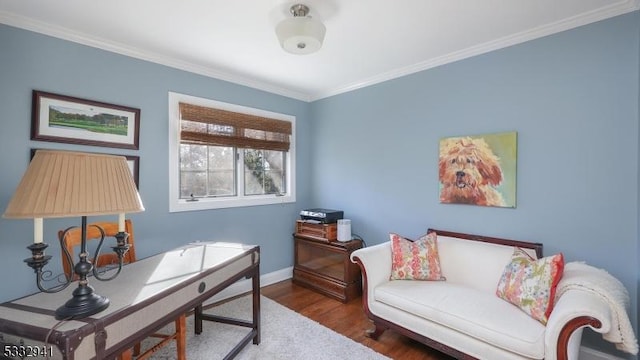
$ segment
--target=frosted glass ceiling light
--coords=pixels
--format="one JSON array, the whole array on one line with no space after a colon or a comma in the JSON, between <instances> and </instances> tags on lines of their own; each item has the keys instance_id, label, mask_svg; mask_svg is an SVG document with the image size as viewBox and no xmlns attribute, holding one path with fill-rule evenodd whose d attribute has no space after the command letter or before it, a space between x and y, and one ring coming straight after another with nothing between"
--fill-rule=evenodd
<instances>
[{"instance_id":1,"label":"frosted glass ceiling light","mask_svg":"<svg viewBox=\"0 0 640 360\"><path fill-rule=\"evenodd\" d=\"M276 33L283 49L288 52L295 54L309 54L317 51L321 48L326 29L322 23L308 16L309 8L301 3L291 6L290 11L294 17L281 21L276 28Z\"/></svg>"}]
</instances>

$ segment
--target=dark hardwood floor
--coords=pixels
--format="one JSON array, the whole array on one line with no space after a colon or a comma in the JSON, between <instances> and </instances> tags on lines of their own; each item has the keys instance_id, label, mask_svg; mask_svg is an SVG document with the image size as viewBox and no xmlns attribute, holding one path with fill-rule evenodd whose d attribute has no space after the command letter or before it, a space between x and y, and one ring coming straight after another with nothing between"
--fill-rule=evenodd
<instances>
[{"instance_id":1,"label":"dark hardwood floor","mask_svg":"<svg viewBox=\"0 0 640 360\"><path fill-rule=\"evenodd\" d=\"M349 338L393 359L412 360L416 359L433 360L448 360L452 358L406 337L400 335L391 330L385 331L376 341L365 336L365 330L373 327L362 310L362 298L358 297L347 303L343 303L306 288L293 284L291 279L261 288L261 294Z\"/></svg>"}]
</instances>

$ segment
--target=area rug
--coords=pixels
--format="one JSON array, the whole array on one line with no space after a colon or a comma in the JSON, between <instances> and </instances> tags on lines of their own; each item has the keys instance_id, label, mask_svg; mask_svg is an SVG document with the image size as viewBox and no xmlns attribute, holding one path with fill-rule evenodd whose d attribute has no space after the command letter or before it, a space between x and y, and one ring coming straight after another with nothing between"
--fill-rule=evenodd
<instances>
[{"instance_id":1,"label":"area rug","mask_svg":"<svg viewBox=\"0 0 640 360\"><path fill-rule=\"evenodd\" d=\"M297 360L352 359L367 360L390 359L367 347L344 336L261 295L261 343L255 346L251 341L234 359L247 360ZM207 321L203 321L203 333L196 336L193 331L193 316L188 316L187 321L187 360L210 360L221 359L249 332L249 328L235 326ZM207 310L206 313L247 320L251 320L251 297L245 296ZM157 351L151 358L155 360L176 359L175 342ZM146 339L142 345L143 349L151 343ZM173 323L167 326L173 327Z\"/></svg>"}]
</instances>

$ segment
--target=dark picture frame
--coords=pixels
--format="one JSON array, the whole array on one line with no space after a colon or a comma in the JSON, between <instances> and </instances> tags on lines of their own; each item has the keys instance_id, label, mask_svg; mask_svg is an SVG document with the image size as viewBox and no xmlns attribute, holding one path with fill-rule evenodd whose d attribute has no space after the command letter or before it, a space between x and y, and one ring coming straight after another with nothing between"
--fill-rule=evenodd
<instances>
[{"instance_id":1,"label":"dark picture frame","mask_svg":"<svg viewBox=\"0 0 640 360\"><path fill-rule=\"evenodd\" d=\"M34 90L32 104L32 115L31 140L120 148L139 150L140 109L90 100L69 96Z\"/></svg>"},{"instance_id":2,"label":"dark picture frame","mask_svg":"<svg viewBox=\"0 0 640 360\"><path fill-rule=\"evenodd\" d=\"M139 189L139 172L140 174L139 168L140 158L139 156L127 155L122 155L126 157L129 167L132 172L132 175L137 188Z\"/></svg>"},{"instance_id":3,"label":"dark picture frame","mask_svg":"<svg viewBox=\"0 0 640 360\"><path fill-rule=\"evenodd\" d=\"M126 158L135 183L137 188L139 189L139 180L140 156L131 155L111 154L104 154L109 155L124 156ZM37 150L40 150L40 148L32 148L30 151L30 160L33 158Z\"/></svg>"}]
</instances>

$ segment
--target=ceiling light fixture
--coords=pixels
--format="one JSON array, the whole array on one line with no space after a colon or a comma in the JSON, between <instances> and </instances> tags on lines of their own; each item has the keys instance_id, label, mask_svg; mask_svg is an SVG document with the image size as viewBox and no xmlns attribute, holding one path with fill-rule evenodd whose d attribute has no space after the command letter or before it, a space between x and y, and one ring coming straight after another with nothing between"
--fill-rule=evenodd
<instances>
[{"instance_id":1,"label":"ceiling light fixture","mask_svg":"<svg viewBox=\"0 0 640 360\"><path fill-rule=\"evenodd\" d=\"M283 20L276 26L276 33L283 49L288 52L295 54L309 54L317 51L321 48L325 34L326 28L321 22L307 15L310 9L305 5L299 4L291 6L290 11L294 17Z\"/></svg>"}]
</instances>

